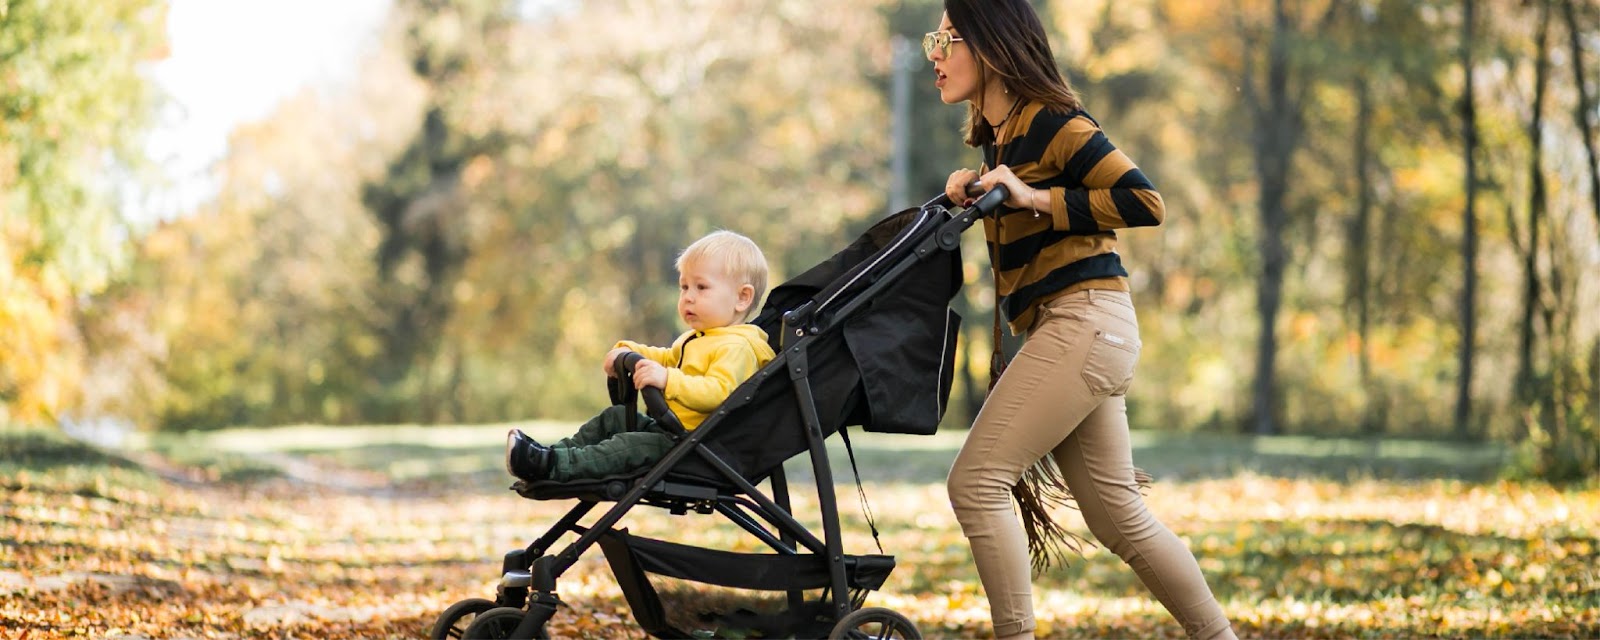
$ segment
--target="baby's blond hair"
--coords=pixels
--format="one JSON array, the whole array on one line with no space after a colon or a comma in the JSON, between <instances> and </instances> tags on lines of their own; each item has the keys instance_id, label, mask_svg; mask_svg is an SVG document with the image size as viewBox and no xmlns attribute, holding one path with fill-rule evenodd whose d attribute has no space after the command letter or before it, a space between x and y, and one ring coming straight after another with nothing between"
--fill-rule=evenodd
<instances>
[{"instance_id":1,"label":"baby's blond hair","mask_svg":"<svg viewBox=\"0 0 1600 640\"><path fill-rule=\"evenodd\" d=\"M727 230L718 230L700 238L683 250L676 260L675 267L681 274L686 264L694 263L707 264L711 261L720 266L720 271L738 281L739 285L750 284L754 292L750 308L746 310L745 318L749 318L758 307L766 288L768 275L768 264L758 245L743 235Z\"/></svg>"}]
</instances>

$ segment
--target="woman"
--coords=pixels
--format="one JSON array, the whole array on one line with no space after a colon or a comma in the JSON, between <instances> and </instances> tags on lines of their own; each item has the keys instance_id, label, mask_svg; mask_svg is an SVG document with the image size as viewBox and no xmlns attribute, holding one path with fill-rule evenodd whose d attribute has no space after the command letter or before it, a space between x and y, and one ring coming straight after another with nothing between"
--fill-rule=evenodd
<instances>
[{"instance_id":1,"label":"woman","mask_svg":"<svg viewBox=\"0 0 1600 640\"><path fill-rule=\"evenodd\" d=\"M948 177L947 193L955 202L966 202L965 187L976 179L986 191L1005 184L1009 194L999 213L983 223L997 282L997 302L1013 333L1027 333L1025 344L989 394L949 474L948 487L952 507L970 544L990 606L995 635L1001 638L1031 638L1034 627L1029 552L1044 566L1051 554L1049 536L1062 537L1041 503L1042 496L1061 495L1063 480L1095 538L1123 559L1192 638L1232 638L1234 633L1185 544L1145 509L1132 460L1125 399L1140 349L1137 322L1113 228L1159 225L1164 212L1160 196L1138 168L1108 141L1055 66L1043 25L1026 0L945 0L945 18L923 42L945 104L969 103L968 145L984 148L985 171L957 170ZM1017 491L1025 473L1049 454L1061 474L1033 472ZM1029 524L1026 537L1010 501L1014 490Z\"/></svg>"}]
</instances>

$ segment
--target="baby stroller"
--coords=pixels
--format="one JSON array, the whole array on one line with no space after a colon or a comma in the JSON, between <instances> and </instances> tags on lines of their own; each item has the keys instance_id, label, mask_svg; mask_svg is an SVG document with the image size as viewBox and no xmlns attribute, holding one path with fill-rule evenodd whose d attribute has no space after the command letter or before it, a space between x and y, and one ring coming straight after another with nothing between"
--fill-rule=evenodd
<instances>
[{"instance_id":1,"label":"baby stroller","mask_svg":"<svg viewBox=\"0 0 1600 640\"><path fill-rule=\"evenodd\" d=\"M677 444L653 467L627 476L572 482L517 482L512 488L526 499L577 500L577 504L526 548L507 552L494 599L474 598L455 603L437 618L431 638L546 638L546 625L558 607L557 579L598 544L637 622L650 635L663 638L765 637L920 638L913 622L886 608L863 608L868 593L881 587L895 565L894 556L845 554L825 438L838 431L848 447L847 424L878 432L933 434L943 413L950 389L955 342L960 320L948 304L961 285L960 235L981 216L993 211L1006 197L1000 187L956 215L945 195L880 221L844 250L773 290L755 323L766 331L778 356L735 390L719 409L692 432L683 431L658 388L648 387L638 395L629 377L639 354L619 356L609 389L614 403L634 405L642 394L648 414L676 434ZM674 514L720 514L769 548L771 553L735 553L636 536L615 526L637 505L661 506ZM821 539L793 517L783 462L803 452L810 453L823 530ZM732 590L761 592L766 601L666 603L657 583L699 583ZM590 525L579 523L600 502L615 503ZM569 532L578 538L557 552L551 547ZM770 496L756 487L768 482Z\"/></svg>"}]
</instances>

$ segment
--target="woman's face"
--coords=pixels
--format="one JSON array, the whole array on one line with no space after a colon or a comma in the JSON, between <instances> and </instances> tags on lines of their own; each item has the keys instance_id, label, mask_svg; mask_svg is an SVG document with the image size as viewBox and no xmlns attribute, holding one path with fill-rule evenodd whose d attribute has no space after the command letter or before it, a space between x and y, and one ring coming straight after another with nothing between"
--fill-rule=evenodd
<instances>
[{"instance_id":1,"label":"woman's face","mask_svg":"<svg viewBox=\"0 0 1600 640\"><path fill-rule=\"evenodd\" d=\"M947 46L941 46L945 41L944 36L935 36L938 44L926 52L928 57L933 63L936 76L936 86L940 92L941 100L947 104L955 104L977 98L981 90L980 63L966 42L959 40L961 34L953 29L947 13L942 18L937 34L941 32L957 39L949 41Z\"/></svg>"}]
</instances>

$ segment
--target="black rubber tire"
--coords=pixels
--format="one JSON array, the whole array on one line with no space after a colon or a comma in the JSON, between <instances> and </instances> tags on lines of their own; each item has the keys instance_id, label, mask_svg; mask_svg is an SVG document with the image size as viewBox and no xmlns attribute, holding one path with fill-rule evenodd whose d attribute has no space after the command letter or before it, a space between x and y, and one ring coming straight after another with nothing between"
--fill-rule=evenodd
<instances>
[{"instance_id":1,"label":"black rubber tire","mask_svg":"<svg viewBox=\"0 0 1600 640\"><path fill-rule=\"evenodd\" d=\"M509 607L498 607L479 614L476 618L465 630L464 640L507 640L512 638L512 634L520 624L526 612L521 609ZM544 635L536 632L535 636Z\"/></svg>"},{"instance_id":2,"label":"black rubber tire","mask_svg":"<svg viewBox=\"0 0 1600 640\"><path fill-rule=\"evenodd\" d=\"M429 636L430 640L458 640L462 639L468 626L481 614L497 607L495 601L479 598L473 598L460 601L447 608L437 619Z\"/></svg>"},{"instance_id":3,"label":"black rubber tire","mask_svg":"<svg viewBox=\"0 0 1600 640\"><path fill-rule=\"evenodd\" d=\"M829 640L885 640L889 639L902 640L921 640L922 636L913 623L906 617L890 609L878 607L870 607L857 610L846 615L837 622L829 636Z\"/></svg>"}]
</instances>

